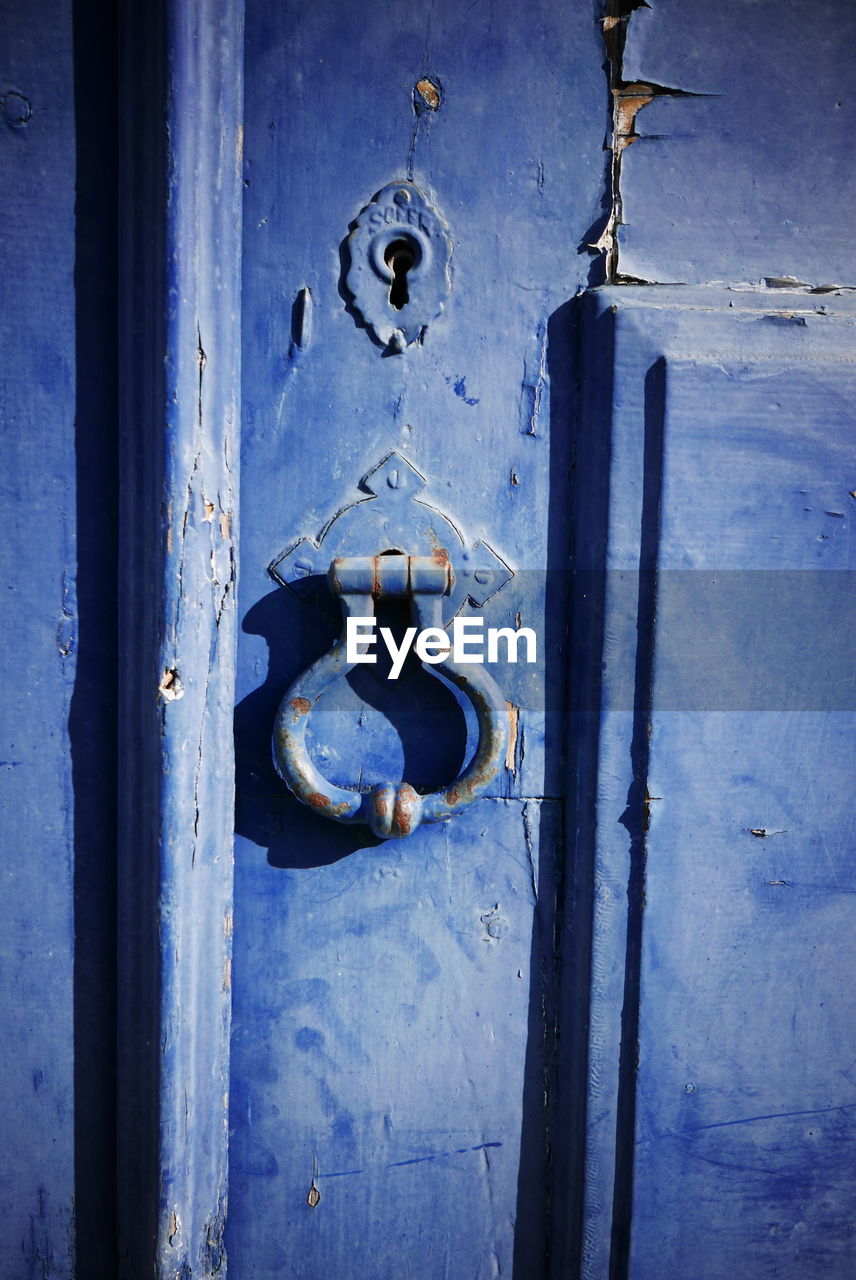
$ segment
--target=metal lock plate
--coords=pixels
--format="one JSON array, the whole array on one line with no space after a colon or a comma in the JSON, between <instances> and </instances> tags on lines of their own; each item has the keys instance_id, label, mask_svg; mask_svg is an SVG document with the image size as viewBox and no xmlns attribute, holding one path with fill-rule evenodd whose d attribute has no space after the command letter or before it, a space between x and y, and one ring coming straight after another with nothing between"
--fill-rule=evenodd
<instances>
[{"instance_id":1,"label":"metal lock plate","mask_svg":"<svg viewBox=\"0 0 856 1280\"><path fill-rule=\"evenodd\" d=\"M419 338L426 326L440 314L451 287L449 271L451 247L444 222L421 189L411 182L401 181L384 187L358 217L347 241L350 263L345 281L356 310L379 343L396 353Z\"/></svg>"},{"instance_id":2,"label":"metal lock plate","mask_svg":"<svg viewBox=\"0 0 856 1280\"><path fill-rule=\"evenodd\" d=\"M449 595L445 597L444 626L469 603L479 608L515 576L511 568L488 543L480 539L471 544L454 519L437 509L422 496L429 482L406 457L393 450L359 481L364 496L349 502L343 494L338 510L317 536L303 536L274 558L268 570L279 584L293 588L301 598L316 600L322 608L332 604L325 577L332 558L363 556L367 548L386 549L413 556L431 556L443 548L454 561L456 574Z\"/></svg>"}]
</instances>

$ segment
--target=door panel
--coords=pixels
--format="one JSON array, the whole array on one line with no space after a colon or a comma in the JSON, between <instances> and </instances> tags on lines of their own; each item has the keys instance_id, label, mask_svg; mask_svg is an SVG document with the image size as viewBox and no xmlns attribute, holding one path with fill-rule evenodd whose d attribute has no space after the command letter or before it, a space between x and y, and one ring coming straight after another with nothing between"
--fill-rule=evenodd
<instances>
[{"instance_id":1,"label":"door panel","mask_svg":"<svg viewBox=\"0 0 856 1280\"><path fill-rule=\"evenodd\" d=\"M612 509L634 514L612 525L606 632L620 632L635 598L638 621L632 685L624 678L631 658L607 643L604 714L624 731L625 808L611 783L614 735L602 726L597 953L614 957L615 931L624 920L626 947L618 1093L614 1100L617 1140L609 1249L635 1280L671 1271L698 1274L849 1275L855 1249L843 1207L854 1191L847 1150L854 1106L850 1044L853 1016L849 865L854 826L845 799L854 765L852 466L852 309L838 296L828 308L805 292L772 305L763 293L737 299L723 290L659 292L653 305L638 290L606 291L589 315L592 332L607 317L613 332ZM607 1238L594 1182L589 1185L589 1275L601 1275ZM597 1073L603 1043L592 1040L590 1116L603 1114ZM635 508L616 487L634 457L639 494ZM593 1028L598 1029L609 984L595 981ZM619 871L627 876L628 905L609 897Z\"/></svg>"},{"instance_id":2,"label":"door panel","mask_svg":"<svg viewBox=\"0 0 856 1280\"><path fill-rule=\"evenodd\" d=\"M523 1125L542 1125L543 1043L527 1048L530 990L543 984L542 932L549 945L553 883L534 882L538 845L555 846L561 832L555 802L484 800L448 826L431 828L415 839L358 850L330 866L272 866L259 850L243 867L247 885L259 898L251 933L235 951L235 973L259 973L277 956L275 980L245 993L235 1022L233 1056L231 1265L273 1274L289 1266L296 1274L321 1275L347 1264L352 1275L395 1275L397 1265L416 1275L453 1274L465 1256L468 1274L486 1277L511 1268L517 1200L522 1193L522 1226L539 1247L545 1210L543 1172L527 1151L533 1182L518 1186ZM275 873L281 897L265 892L265 881ZM320 1199L311 1210L306 1199L314 1186ZM272 1244L271 1222L279 1223L280 1238Z\"/></svg>"},{"instance_id":3,"label":"door panel","mask_svg":"<svg viewBox=\"0 0 856 1280\"><path fill-rule=\"evenodd\" d=\"M855 265L849 213L855 194L853 173L841 173L839 157L854 126L854 104L837 88L846 84L854 31L849 12L843 25L831 0L782 5L772 26L763 7L727 0L715 6L660 0L655 6L631 4L621 70L626 85L651 84L655 94L634 118L633 131L640 140L621 154L622 225L618 229L621 271L629 278L651 282L776 281L824 286L853 281ZM840 193L836 201L827 197L831 188Z\"/></svg>"},{"instance_id":4,"label":"door panel","mask_svg":"<svg viewBox=\"0 0 856 1280\"><path fill-rule=\"evenodd\" d=\"M547 1237L546 1105L553 1103L555 973L552 934L563 837L561 740L567 608L568 488L574 381L571 309L566 302L583 282L588 260L577 249L600 210L603 127L599 32L588 13L545 2L526 12L441 3L405 7L258 5L248 6L246 70L242 518L237 737L237 805L229 1257L236 1274L376 1277L508 1274L515 1262L532 1276L543 1271ZM331 519L355 502L379 503L375 470L390 453L449 533L451 561L481 541L514 573L481 613L488 625L530 625L543 645L537 671L500 664L513 734L506 767L482 800L448 824L381 846L365 827L338 827L296 804L273 771L269 741L276 709L291 680L328 648L341 622L272 580L266 567L300 541L326 572ZM328 777L346 786L405 776L426 788L451 781L475 745L468 707L431 673L410 673L394 684L366 669L325 695L310 719L315 760ZM394 180L413 180L444 218L452 245L451 291L442 314L403 352L384 351L367 332L345 289L348 230L378 190ZM428 78L437 100L432 107L414 86ZM354 542L350 554L388 549Z\"/></svg>"}]
</instances>

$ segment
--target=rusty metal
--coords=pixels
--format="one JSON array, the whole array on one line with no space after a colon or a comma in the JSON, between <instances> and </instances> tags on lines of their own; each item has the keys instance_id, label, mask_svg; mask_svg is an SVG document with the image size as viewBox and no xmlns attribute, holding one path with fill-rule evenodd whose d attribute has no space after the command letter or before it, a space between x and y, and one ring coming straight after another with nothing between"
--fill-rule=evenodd
<instances>
[{"instance_id":1,"label":"rusty metal","mask_svg":"<svg viewBox=\"0 0 856 1280\"><path fill-rule=\"evenodd\" d=\"M472 760L461 776L448 786L424 796L408 783L385 781L366 792L336 785L325 779L311 760L305 740L310 711L328 688L354 668L347 655L345 627L335 645L303 673L286 692L279 707L273 733L273 753L277 771L296 798L319 813L341 823L365 823L382 839L408 836L422 824L446 821L481 795L501 769L506 749L508 731L505 699L492 677L481 665L455 663L452 653L435 665L469 699L475 711L479 729L478 745ZM420 630L443 627L443 605L454 585L454 574L445 549L438 548L429 556L384 555L337 558L332 563L327 577L332 591L340 600L343 618L373 616L375 600L410 598L411 620Z\"/></svg>"}]
</instances>

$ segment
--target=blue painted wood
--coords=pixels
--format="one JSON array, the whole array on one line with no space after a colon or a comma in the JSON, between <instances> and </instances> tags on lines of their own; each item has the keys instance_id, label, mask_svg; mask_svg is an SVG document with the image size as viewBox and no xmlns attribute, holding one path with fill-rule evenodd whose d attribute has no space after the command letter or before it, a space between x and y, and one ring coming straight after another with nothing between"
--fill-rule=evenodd
<instances>
[{"instance_id":1,"label":"blue painted wood","mask_svg":"<svg viewBox=\"0 0 856 1280\"><path fill-rule=\"evenodd\" d=\"M74 812L69 721L77 661L75 451L74 120L71 108L73 36L69 6L45 3L25 14L14 6L3 7L4 44L0 64L0 183L4 192L4 232L0 246L0 298L5 325L0 477L4 526L0 563L4 587L1 774L4 844L0 917L0 983L4 1053L3 1166L0 1175L0 1273L3 1277L49 1275L70 1280L74 1265Z\"/></svg>"},{"instance_id":2,"label":"blue painted wood","mask_svg":"<svg viewBox=\"0 0 856 1280\"><path fill-rule=\"evenodd\" d=\"M605 671L599 729L594 943L585 1274L648 1277L670 1271L714 1277L724 1273L846 1277L853 1273L854 1247L844 1207L854 1191L846 1145L852 1096L849 1049L856 1013L845 975L851 966L847 868L853 831L846 798L853 773L852 378L853 311L846 297L822 299L803 293L621 289L599 293L587 316L590 350L606 338L612 371L609 485L610 546L602 588ZM626 961L620 1002L616 952L624 934ZM618 1080L605 1069L618 1053Z\"/></svg>"},{"instance_id":3,"label":"blue painted wood","mask_svg":"<svg viewBox=\"0 0 856 1280\"><path fill-rule=\"evenodd\" d=\"M856 36L854 13L828 0L786 0L774 9L735 0L713 6L674 0L634 8L629 20L622 75L626 83L646 82L700 97L657 96L635 116L636 140L621 157L622 226L619 231L619 269L623 274L654 282L757 281L765 277L790 277L810 285L851 284L856 276L850 213L856 196L853 168L841 159L847 155L856 119L853 97L847 91Z\"/></svg>"},{"instance_id":4,"label":"blue painted wood","mask_svg":"<svg viewBox=\"0 0 856 1280\"><path fill-rule=\"evenodd\" d=\"M123 1276L223 1275L227 1088L231 1082L233 1274L654 1276L663 1273L849 1277L851 1063L849 793L852 772L851 311L841 293L623 289L590 294L578 313L567 301L586 282L588 229L603 224L606 94L598 25L549 1L509 14L428 2L393 14L374 6L250 6L246 234L240 231L241 6L234 0L123 7L121 538L117 552L112 132L115 89L110 12L42 1L5 17L0 154L7 215L0 280L15 342L3 407L4 579L9 587L3 800L8 837L0 953L8 1063L0 1275L115 1274L112 1186L118 1166ZM492 625L534 624L545 644L540 668L505 673L513 751L492 792L451 826L381 848L300 812L273 777L268 736L283 689L328 644L337 624L265 575L276 555L368 492L359 482L393 448L425 474L424 498L506 559L515 576L483 610ZM640 138L622 156L620 270L647 278L852 280L844 155L850 109L839 93L851 19L828 6L725 7L702 13L661 0L630 15L621 75L708 96L659 96L636 117ZM347 299L345 241L354 219L386 182L410 177L424 187L448 223L453 246L450 302L406 354L382 354ZM336 780L405 774L428 790L459 771L473 745L473 717L435 677L410 671L399 691L363 672L313 715L312 756ZM234 682L238 363L244 344L245 466L251 499L245 524L237 723L239 856L233 1075L228 1076L231 909L231 715ZM116 753L122 792L118 993L113 965ZM116 599L121 593L121 733L115 723ZM120 1083L118 1163L113 1156L115 1071ZM240 252L248 280L239 317ZM112 1048L118 994L119 1069Z\"/></svg>"},{"instance_id":5,"label":"blue painted wood","mask_svg":"<svg viewBox=\"0 0 856 1280\"><path fill-rule=\"evenodd\" d=\"M443 3L398 7L253 3L248 7L244 267L244 397L241 628L238 678L235 984L228 1251L236 1274L394 1276L542 1274L546 1265L549 1205L545 1092L554 1105L555 963L552 944L562 847L561 766L569 455L573 402L571 298L590 266L578 249L602 207L604 95L599 32L588 11L545 2L521 11ZM487 797L447 825L378 847L368 832L333 826L294 804L273 773L269 741L277 705L294 677L328 647L338 625L270 581L265 566L301 537L314 538L339 510L368 493L359 481L395 448L429 481L420 497L457 523L468 546L482 537L516 573L484 610L485 622L536 625L545 645L550 696L521 669L501 676L517 725L511 765ZM391 690L367 671L327 692L312 717L316 762L334 782L406 777L429 789L454 778L465 758L468 726L452 693L426 672ZM452 289L442 313L405 352L385 356L347 304L345 242L354 220L384 185L411 176L450 228ZM427 76L437 88L437 111L414 99L415 85ZM302 330L306 293L313 301L311 339Z\"/></svg>"},{"instance_id":6,"label":"blue painted wood","mask_svg":"<svg viewBox=\"0 0 856 1280\"><path fill-rule=\"evenodd\" d=\"M120 1122L125 1152L120 1190L122 1275L172 1277L222 1275L226 1182L227 1096L232 910L232 742L237 518L242 7L231 0L202 0L126 16L125 206L123 560L130 570L123 614L122 756Z\"/></svg>"}]
</instances>

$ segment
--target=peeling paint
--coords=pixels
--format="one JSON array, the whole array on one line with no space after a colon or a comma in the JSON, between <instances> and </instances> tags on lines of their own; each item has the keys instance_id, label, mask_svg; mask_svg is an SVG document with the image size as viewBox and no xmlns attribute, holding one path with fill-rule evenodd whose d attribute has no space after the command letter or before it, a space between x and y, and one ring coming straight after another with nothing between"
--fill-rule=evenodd
<instances>
[{"instance_id":1,"label":"peeling paint","mask_svg":"<svg viewBox=\"0 0 856 1280\"><path fill-rule=\"evenodd\" d=\"M150 271L136 274L123 297L123 313L152 320L134 327L131 387L151 384L162 398L162 415L145 397L129 396L122 478L126 491L122 549L135 564L139 542L144 581L120 599L132 698L124 712L130 745L125 767L134 784L122 798L123 865L129 869L119 892L127 928L120 929L121 969L129 986L157 994L142 1018L120 1018L119 1127L134 1148L134 1159L120 1162L118 1184L119 1249L147 1275L208 1278L226 1270L222 1245L226 1178L232 855L231 738L236 629L235 611L238 435L240 419L240 315L242 12L228 0L216 9L199 9L193 29L136 22L152 55L160 33L157 57L140 59L148 74L162 65L164 113L152 126L164 140L140 178L128 231ZM141 718L148 662L161 715ZM150 219L161 208L162 235L152 242Z\"/></svg>"},{"instance_id":2,"label":"peeling paint","mask_svg":"<svg viewBox=\"0 0 856 1280\"><path fill-rule=\"evenodd\" d=\"M164 703L169 702L182 698L185 692L181 679L177 670L170 668L165 670L157 689Z\"/></svg>"},{"instance_id":3,"label":"peeling paint","mask_svg":"<svg viewBox=\"0 0 856 1280\"><path fill-rule=\"evenodd\" d=\"M520 397L521 434L535 438L538 433L537 429L542 407L543 392L547 379L547 331L546 324L540 324L535 337L537 363L533 362L529 353L525 358Z\"/></svg>"},{"instance_id":4,"label":"peeling paint","mask_svg":"<svg viewBox=\"0 0 856 1280\"><path fill-rule=\"evenodd\" d=\"M508 922L500 913L500 903L497 902L493 907L480 914L480 921L484 928L483 941L493 944L497 943L507 934Z\"/></svg>"},{"instance_id":5,"label":"peeling paint","mask_svg":"<svg viewBox=\"0 0 856 1280\"><path fill-rule=\"evenodd\" d=\"M508 737L505 760L505 768L515 776L517 772L517 751L519 727L519 708L506 700L506 707L508 719Z\"/></svg>"},{"instance_id":6,"label":"peeling paint","mask_svg":"<svg viewBox=\"0 0 856 1280\"><path fill-rule=\"evenodd\" d=\"M608 0L606 16L601 21L609 75L609 87L612 103L610 148L611 160L609 172L610 206L606 222L597 240L588 245L589 249L604 256L605 283L610 284L643 284L648 282L621 274L619 267L619 229L623 222L623 206L621 190L621 165L623 152L638 139L636 121L638 114L658 96L697 96L686 91L648 82L625 82L623 75L624 54L629 24L636 9L647 6L632 0Z\"/></svg>"},{"instance_id":7,"label":"peeling paint","mask_svg":"<svg viewBox=\"0 0 856 1280\"><path fill-rule=\"evenodd\" d=\"M538 870L534 855L534 845L532 827L528 800L523 806L522 813L523 833L530 875L533 902L536 906L538 902Z\"/></svg>"},{"instance_id":8,"label":"peeling paint","mask_svg":"<svg viewBox=\"0 0 856 1280\"><path fill-rule=\"evenodd\" d=\"M424 77L415 85L415 91L424 106L433 111L437 111L440 105L441 99L439 86L430 78Z\"/></svg>"}]
</instances>

